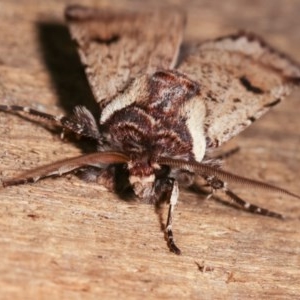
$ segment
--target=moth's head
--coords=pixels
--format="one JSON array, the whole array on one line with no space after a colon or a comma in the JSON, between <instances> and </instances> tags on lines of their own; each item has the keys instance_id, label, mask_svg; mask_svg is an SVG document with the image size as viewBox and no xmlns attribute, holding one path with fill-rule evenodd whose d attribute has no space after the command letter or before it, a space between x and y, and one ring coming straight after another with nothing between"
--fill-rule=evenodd
<instances>
[{"instance_id":1,"label":"moth's head","mask_svg":"<svg viewBox=\"0 0 300 300\"><path fill-rule=\"evenodd\" d=\"M145 201L151 200L150 199L153 194L155 179L156 179L155 172L158 168L160 168L158 164L152 164L146 160L132 160L128 165L129 177L129 181L133 189L136 196Z\"/></svg>"},{"instance_id":2,"label":"moth's head","mask_svg":"<svg viewBox=\"0 0 300 300\"><path fill-rule=\"evenodd\" d=\"M155 174L151 174L146 176L141 177L141 176L130 175L129 177L129 181L134 191L135 195L141 199L145 200L150 199L153 192L153 190L155 179Z\"/></svg>"}]
</instances>

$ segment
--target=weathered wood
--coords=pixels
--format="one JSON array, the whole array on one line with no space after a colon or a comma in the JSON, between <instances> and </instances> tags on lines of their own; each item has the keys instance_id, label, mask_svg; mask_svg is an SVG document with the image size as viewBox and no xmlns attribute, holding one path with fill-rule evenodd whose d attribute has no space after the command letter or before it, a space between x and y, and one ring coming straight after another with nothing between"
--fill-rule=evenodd
<instances>
[{"instance_id":1,"label":"weathered wood","mask_svg":"<svg viewBox=\"0 0 300 300\"><path fill-rule=\"evenodd\" d=\"M132 298L241 299L296 299L300 297L300 201L241 187L235 190L245 199L288 215L290 219L283 221L249 214L212 200L204 201L197 195L182 191L174 222L175 238L184 255L178 257L168 251L153 207L135 202L124 202L95 184L88 184L71 175L63 178L48 179L32 184L4 189L0 189L0 249L1 253L0 278L1 299L32 299L117 298L128 299ZM70 112L73 106L85 103L91 108L93 100L76 53L63 22L64 1L18 1L2 0L0 6L0 102L27 105L56 114ZM242 150L227 161L226 168L238 174L270 182L299 194L300 146L299 92L297 92L234 140ZM250 29L260 34L272 43L300 60L300 4L298 0L282 1L229 0L225 1L189 1L179 3L188 13L187 39L215 37L241 28ZM52 132L36 123L27 121L19 117L0 112L0 178L6 178L22 170L81 153L79 145L60 140L58 132ZM135 2L136 9L161 6L160 1ZM133 1L117 1L113 5L122 7L133 5ZM214 268L202 273L199 264ZM102 6L113 6L110 2L103 2ZM179 1L168 1L168 6ZM93 1L80 1L87 4Z\"/></svg>"}]
</instances>

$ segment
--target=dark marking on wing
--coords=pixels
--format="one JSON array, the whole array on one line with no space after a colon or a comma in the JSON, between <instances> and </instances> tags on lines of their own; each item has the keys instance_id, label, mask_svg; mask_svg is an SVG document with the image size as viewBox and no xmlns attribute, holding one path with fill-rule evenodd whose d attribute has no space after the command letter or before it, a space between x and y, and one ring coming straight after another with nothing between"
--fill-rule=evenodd
<instances>
[{"instance_id":1,"label":"dark marking on wing","mask_svg":"<svg viewBox=\"0 0 300 300\"><path fill-rule=\"evenodd\" d=\"M264 105L264 107L272 107L280 103L281 101L281 99L277 99L274 101Z\"/></svg>"},{"instance_id":2,"label":"dark marking on wing","mask_svg":"<svg viewBox=\"0 0 300 300\"><path fill-rule=\"evenodd\" d=\"M212 91L209 91L207 94L208 99L215 102L218 102L218 99L213 95Z\"/></svg>"},{"instance_id":3,"label":"dark marking on wing","mask_svg":"<svg viewBox=\"0 0 300 300\"><path fill-rule=\"evenodd\" d=\"M256 94L262 94L265 92L262 89L253 85L252 84L246 76L243 76L239 78L239 79L241 83L248 91L253 93Z\"/></svg>"},{"instance_id":4,"label":"dark marking on wing","mask_svg":"<svg viewBox=\"0 0 300 300\"><path fill-rule=\"evenodd\" d=\"M253 117L248 117L248 120L252 122L253 123L256 119L256 118L252 116Z\"/></svg>"}]
</instances>

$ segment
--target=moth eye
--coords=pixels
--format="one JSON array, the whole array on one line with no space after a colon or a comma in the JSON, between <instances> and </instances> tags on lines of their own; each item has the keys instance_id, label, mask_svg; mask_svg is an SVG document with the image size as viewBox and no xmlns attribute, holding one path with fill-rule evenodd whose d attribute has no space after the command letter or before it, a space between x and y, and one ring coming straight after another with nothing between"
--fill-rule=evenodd
<instances>
[{"instance_id":1,"label":"moth eye","mask_svg":"<svg viewBox=\"0 0 300 300\"><path fill-rule=\"evenodd\" d=\"M167 176L170 172L170 167L169 167L165 165L161 165L161 168L159 169L155 169L155 177L158 178L162 178Z\"/></svg>"}]
</instances>

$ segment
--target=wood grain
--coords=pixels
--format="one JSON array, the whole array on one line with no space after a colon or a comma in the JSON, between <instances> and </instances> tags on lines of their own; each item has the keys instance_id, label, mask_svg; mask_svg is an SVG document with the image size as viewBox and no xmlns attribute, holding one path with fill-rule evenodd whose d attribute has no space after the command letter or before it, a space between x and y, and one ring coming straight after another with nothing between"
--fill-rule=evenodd
<instances>
[{"instance_id":1,"label":"wood grain","mask_svg":"<svg viewBox=\"0 0 300 300\"><path fill-rule=\"evenodd\" d=\"M0 248L1 252L0 279L1 299L138 299L143 298L152 299L298 299L300 295L300 203L293 199L238 187L234 190L249 201L283 213L290 217L284 221L253 215L212 200L206 201L193 193L182 191L175 217L174 230L177 243L184 254L178 257L168 251L153 207L135 202L125 202L95 184L88 184L71 175L63 178L49 179L32 184L0 190ZM94 103L80 63L63 21L63 8L68 1L18 1L2 0L0 4L0 91L1 103L14 103L26 105L57 114L70 112L75 105L83 103L91 109ZM243 28L259 33L276 46L300 60L300 36L299 1L254 1L247 0L207 1L168 1L160 5L158 1L100 1L99 6L129 7L139 9L176 5L188 12L187 38L211 38ZM300 168L299 91L234 140L242 150L227 161L226 168L236 173L272 183L300 194L298 175ZM60 140L59 133L13 115L0 113L0 178L6 178L22 170L81 153L82 145ZM202 272L197 263L214 269ZM81 1L81 4L90 4L94 1Z\"/></svg>"}]
</instances>

